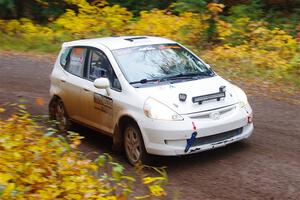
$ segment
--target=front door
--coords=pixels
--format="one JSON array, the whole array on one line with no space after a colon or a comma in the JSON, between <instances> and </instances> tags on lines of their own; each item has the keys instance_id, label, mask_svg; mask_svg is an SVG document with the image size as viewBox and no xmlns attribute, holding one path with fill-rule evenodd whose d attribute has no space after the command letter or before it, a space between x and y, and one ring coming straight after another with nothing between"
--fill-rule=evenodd
<instances>
[{"instance_id":1,"label":"front door","mask_svg":"<svg viewBox=\"0 0 300 200\"><path fill-rule=\"evenodd\" d=\"M91 48L89 56L89 61L87 67L87 78L84 83L82 91L81 100L84 106L81 110L81 116L85 119L87 124L91 126L95 127L108 133L113 133L113 117L116 106L114 98L118 92L116 88L120 89L120 85L118 80L112 68L108 59L103 52L97 49ZM110 88L106 89L99 89L93 86L93 82L96 78L104 77L110 79Z\"/></svg>"}]
</instances>

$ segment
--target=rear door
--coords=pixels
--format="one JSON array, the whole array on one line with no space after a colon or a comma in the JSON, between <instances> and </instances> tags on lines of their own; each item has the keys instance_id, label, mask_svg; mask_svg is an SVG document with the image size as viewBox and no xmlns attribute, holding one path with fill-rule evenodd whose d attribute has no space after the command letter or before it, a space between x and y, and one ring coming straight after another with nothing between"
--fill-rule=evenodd
<instances>
[{"instance_id":1,"label":"rear door","mask_svg":"<svg viewBox=\"0 0 300 200\"><path fill-rule=\"evenodd\" d=\"M80 118L80 110L83 106L80 101L80 95L82 87L81 87L84 82L84 77L85 71L84 71L86 63L86 57L88 49L85 47L72 47L68 56L67 62L64 67L64 73L60 79L61 83L62 92L60 95L66 107L68 113L71 118L77 120L81 121Z\"/></svg>"}]
</instances>

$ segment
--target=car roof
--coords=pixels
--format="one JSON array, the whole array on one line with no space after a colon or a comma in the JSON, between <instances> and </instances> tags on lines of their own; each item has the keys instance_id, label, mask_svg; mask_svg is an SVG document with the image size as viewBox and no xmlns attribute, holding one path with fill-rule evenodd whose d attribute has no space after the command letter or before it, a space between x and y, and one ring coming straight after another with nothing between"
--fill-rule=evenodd
<instances>
[{"instance_id":1,"label":"car roof","mask_svg":"<svg viewBox=\"0 0 300 200\"><path fill-rule=\"evenodd\" d=\"M79 46L87 46L96 47L100 44L105 46L111 50L119 49L124 48L137 46L148 45L156 44L177 43L169 39L159 37L147 36L121 36L119 37L106 37L102 38L86 39L67 42L63 43L62 47Z\"/></svg>"}]
</instances>

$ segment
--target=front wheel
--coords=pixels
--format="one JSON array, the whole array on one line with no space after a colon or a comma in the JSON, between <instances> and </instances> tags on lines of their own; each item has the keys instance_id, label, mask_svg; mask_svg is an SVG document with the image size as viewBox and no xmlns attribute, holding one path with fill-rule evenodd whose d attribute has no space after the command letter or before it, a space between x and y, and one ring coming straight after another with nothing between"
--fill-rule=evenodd
<instances>
[{"instance_id":1,"label":"front wheel","mask_svg":"<svg viewBox=\"0 0 300 200\"><path fill-rule=\"evenodd\" d=\"M141 134L141 133L137 125L131 123L127 125L124 130L124 146L126 153L127 158L130 164L134 165L138 163L139 162L148 162L149 160L149 156L146 151Z\"/></svg>"}]
</instances>

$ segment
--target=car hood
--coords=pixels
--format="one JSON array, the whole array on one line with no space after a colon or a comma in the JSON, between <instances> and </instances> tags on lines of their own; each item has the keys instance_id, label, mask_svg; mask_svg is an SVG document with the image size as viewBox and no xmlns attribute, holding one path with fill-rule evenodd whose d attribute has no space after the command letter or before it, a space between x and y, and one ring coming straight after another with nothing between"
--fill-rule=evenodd
<instances>
[{"instance_id":1,"label":"car hood","mask_svg":"<svg viewBox=\"0 0 300 200\"><path fill-rule=\"evenodd\" d=\"M151 97L157 100L171 108L179 114L186 114L204 111L214 109L231 105L236 103L239 101L230 83L219 76L213 76L215 77L206 78L197 80L166 84L158 84L157 86L149 87L136 88L137 92L144 96L146 98ZM226 96L218 101L215 99L204 101L201 104L197 103L193 103L192 98L198 96L207 95L219 92L219 88L225 85L226 93L225 91ZM179 95L180 93L188 95L185 101L179 101Z\"/></svg>"}]
</instances>

